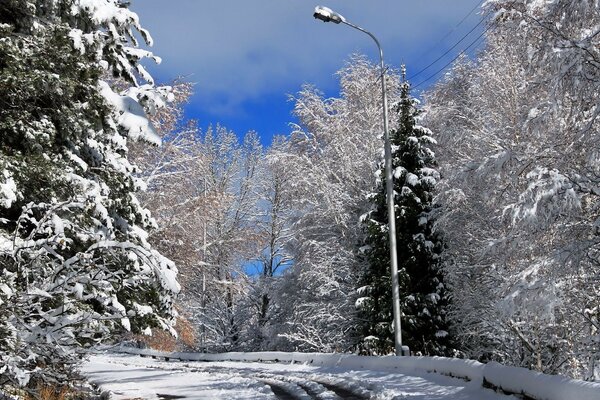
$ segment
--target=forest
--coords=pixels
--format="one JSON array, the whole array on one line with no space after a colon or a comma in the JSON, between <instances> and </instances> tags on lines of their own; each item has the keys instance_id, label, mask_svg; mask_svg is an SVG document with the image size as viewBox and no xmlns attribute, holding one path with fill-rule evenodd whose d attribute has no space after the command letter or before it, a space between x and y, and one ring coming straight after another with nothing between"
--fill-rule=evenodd
<instances>
[{"instance_id":1,"label":"forest","mask_svg":"<svg viewBox=\"0 0 600 400\"><path fill-rule=\"evenodd\" d=\"M389 66L385 74L362 54L351 55L337 73L340 94L327 98L318 87L308 84L289 97L294 106L288 133L264 147L253 130L243 136L218 123L204 129L184 115L184 106L197 87L184 80L157 86L141 62L157 58L139 46L138 37L150 44L151 37L125 3L115 0L2 0L0 12L0 385L30 386L70 379L81 357L95 345L128 341L169 351L180 349L207 352L248 351L333 352L378 355L394 353L386 202L383 160L381 78L388 88L403 338L415 355L456 357L489 361L592 381L600 380L600 197L600 6L597 0L486 0L481 11L488 16L484 44L474 57L459 56L441 80L422 93L410 88L410 66Z\"/></svg>"}]
</instances>

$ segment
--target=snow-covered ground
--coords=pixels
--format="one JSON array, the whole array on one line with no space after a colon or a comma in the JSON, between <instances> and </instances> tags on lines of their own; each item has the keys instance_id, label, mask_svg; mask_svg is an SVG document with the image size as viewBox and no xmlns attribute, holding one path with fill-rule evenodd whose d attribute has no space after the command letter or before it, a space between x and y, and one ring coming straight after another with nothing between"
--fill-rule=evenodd
<instances>
[{"instance_id":1,"label":"snow-covered ground","mask_svg":"<svg viewBox=\"0 0 600 400\"><path fill-rule=\"evenodd\" d=\"M481 387L479 382L469 382L432 373L410 371L392 372L333 367L323 367L299 364L223 362L199 362L163 361L131 355L106 353L94 355L82 366L82 372L103 389L112 392L112 399L272 399L352 399L463 400L516 400L516 397L502 395Z\"/></svg>"}]
</instances>

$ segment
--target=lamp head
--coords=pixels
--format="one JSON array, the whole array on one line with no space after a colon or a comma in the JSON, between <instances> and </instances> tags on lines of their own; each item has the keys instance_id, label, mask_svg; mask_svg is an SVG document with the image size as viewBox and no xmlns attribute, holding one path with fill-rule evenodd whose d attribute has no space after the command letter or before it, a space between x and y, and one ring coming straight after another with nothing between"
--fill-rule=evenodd
<instances>
[{"instance_id":1,"label":"lamp head","mask_svg":"<svg viewBox=\"0 0 600 400\"><path fill-rule=\"evenodd\" d=\"M315 10L313 15L315 19L318 19L324 22L333 22L337 24L342 23L340 22L345 22L345 18L341 15L324 6L316 6Z\"/></svg>"}]
</instances>

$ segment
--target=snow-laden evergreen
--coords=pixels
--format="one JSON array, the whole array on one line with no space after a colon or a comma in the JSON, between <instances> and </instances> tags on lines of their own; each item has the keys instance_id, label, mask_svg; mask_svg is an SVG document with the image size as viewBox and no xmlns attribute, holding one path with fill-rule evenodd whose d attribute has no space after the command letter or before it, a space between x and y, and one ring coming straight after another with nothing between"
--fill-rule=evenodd
<instances>
[{"instance_id":1,"label":"snow-laden evergreen","mask_svg":"<svg viewBox=\"0 0 600 400\"><path fill-rule=\"evenodd\" d=\"M168 89L153 88L151 78L138 61L155 56L139 48L135 36L139 33L148 44L151 36L139 25L137 16L118 0L5 0L0 5L0 232L0 382L34 386L42 380L65 382L79 350L100 343L116 331L141 331L151 327L170 329L172 296L179 291L174 264L154 250L147 242L147 229L156 226L148 211L140 205L134 193L142 186L132 175L135 168L127 159L129 140L144 140L159 144L159 140L145 116L145 111L155 111L169 96ZM123 93L117 93L103 77L110 74L134 85ZM139 79L148 83L138 86Z\"/></svg>"},{"instance_id":2,"label":"snow-laden evergreen","mask_svg":"<svg viewBox=\"0 0 600 400\"><path fill-rule=\"evenodd\" d=\"M449 347L450 340L446 318L449 293L444 283L444 276L441 256L444 246L441 236L434 230L433 211L433 190L440 177L435 168L435 155L430 148L435 141L430 130L420 125L420 113L417 100L410 96L410 85L406 80L403 66L403 79L397 111L397 128L390 133L396 214L396 230L403 344L408 345L414 353L428 355L444 355L452 351ZM360 315L363 351L385 354L394 349L392 314L389 233L384 164L382 160L376 173L378 179L377 191L369 195L374 208L362 217L367 233L363 250L367 265L360 278L359 296L357 303Z\"/></svg>"}]
</instances>

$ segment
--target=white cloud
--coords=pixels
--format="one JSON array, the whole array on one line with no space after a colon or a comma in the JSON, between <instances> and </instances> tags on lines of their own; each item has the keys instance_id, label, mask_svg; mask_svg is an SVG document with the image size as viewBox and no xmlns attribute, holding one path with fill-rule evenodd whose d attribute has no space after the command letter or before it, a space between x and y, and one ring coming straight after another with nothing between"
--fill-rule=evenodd
<instances>
[{"instance_id":1,"label":"white cloud","mask_svg":"<svg viewBox=\"0 0 600 400\"><path fill-rule=\"evenodd\" d=\"M197 101L216 115L226 115L242 103L269 94L296 91L303 82L314 82L325 88L333 87L332 75L352 52L364 52L376 58L375 46L368 37L345 26L318 21L312 18L313 8L319 4L302 0L136 0L131 8L139 14L143 26L149 29L155 40L154 52L163 58L163 64L151 69L159 78L168 79L182 74L197 83ZM472 9L478 0L327 0L316 0L342 14L350 21L372 31L379 39L386 53L386 61L396 67L404 61L411 65L411 59L427 49Z\"/></svg>"}]
</instances>

